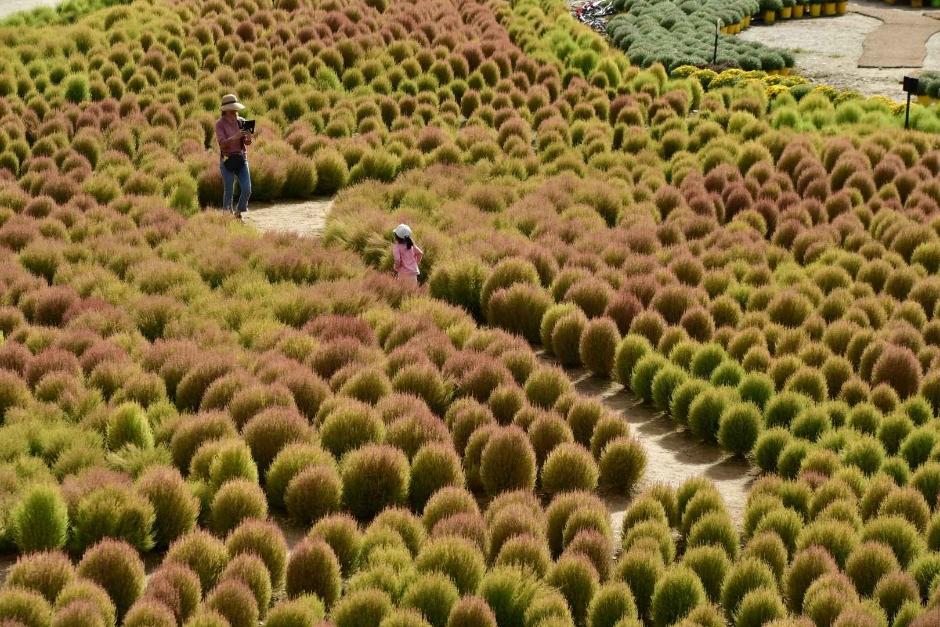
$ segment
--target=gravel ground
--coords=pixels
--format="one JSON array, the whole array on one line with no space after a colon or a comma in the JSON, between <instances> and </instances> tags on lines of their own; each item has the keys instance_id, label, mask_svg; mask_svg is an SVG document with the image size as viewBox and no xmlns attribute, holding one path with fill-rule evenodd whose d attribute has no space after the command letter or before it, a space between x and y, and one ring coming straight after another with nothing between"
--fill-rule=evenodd
<instances>
[{"instance_id":1,"label":"gravel ground","mask_svg":"<svg viewBox=\"0 0 940 627\"><path fill-rule=\"evenodd\" d=\"M742 32L739 37L777 47L788 48L796 53L796 71L812 81L830 85L840 89L854 89L867 96L883 95L899 101L903 97L899 82L905 71L893 69L858 68L858 61L863 53L863 43L867 35L882 25L881 21L872 17L852 13L836 18L783 22L768 27L756 26ZM934 47L940 52L940 45Z\"/></svg>"}]
</instances>

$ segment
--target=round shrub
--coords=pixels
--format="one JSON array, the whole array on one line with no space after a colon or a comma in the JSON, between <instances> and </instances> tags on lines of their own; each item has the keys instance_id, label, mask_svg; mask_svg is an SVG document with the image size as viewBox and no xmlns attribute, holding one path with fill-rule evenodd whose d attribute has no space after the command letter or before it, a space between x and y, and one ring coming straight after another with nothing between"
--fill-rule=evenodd
<instances>
[{"instance_id":1,"label":"round shrub","mask_svg":"<svg viewBox=\"0 0 940 627\"><path fill-rule=\"evenodd\" d=\"M288 485L284 498L288 514L298 523L309 526L321 518L340 509L342 496L343 484L338 472L331 466L319 464L304 469L292 479Z\"/></svg>"},{"instance_id":2,"label":"round shrub","mask_svg":"<svg viewBox=\"0 0 940 627\"><path fill-rule=\"evenodd\" d=\"M651 395L654 407L658 410L664 412L669 412L673 395L677 388L685 382L688 377L685 371L680 366L667 365L660 369L654 377L651 386Z\"/></svg>"},{"instance_id":3,"label":"round shrub","mask_svg":"<svg viewBox=\"0 0 940 627\"><path fill-rule=\"evenodd\" d=\"M49 604L39 593L16 587L7 587L0 594L0 621L14 625L22 625L26 627L46 627L50 625L52 612Z\"/></svg>"},{"instance_id":4,"label":"round shrub","mask_svg":"<svg viewBox=\"0 0 940 627\"><path fill-rule=\"evenodd\" d=\"M636 334L628 334L621 341L616 350L614 362L614 373L617 381L624 385L629 385L635 365L642 357L653 350L651 343L646 337Z\"/></svg>"},{"instance_id":5,"label":"round shrub","mask_svg":"<svg viewBox=\"0 0 940 627\"><path fill-rule=\"evenodd\" d=\"M410 471L410 481L409 498L411 506L414 511L422 511L425 505L434 493L444 487L451 486L462 487L465 481L459 457L452 446L438 443L430 443L421 448L412 460Z\"/></svg>"},{"instance_id":6,"label":"round shrub","mask_svg":"<svg viewBox=\"0 0 940 627\"><path fill-rule=\"evenodd\" d=\"M185 622L196 610L202 598L202 589L197 575L185 565L170 563L162 566L150 575L145 592L145 598L161 603L171 610L175 619L179 622Z\"/></svg>"},{"instance_id":7,"label":"round shrub","mask_svg":"<svg viewBox=\"0 0 940 627\"><path fill-rule=\"evenodd\" d=\"M463 596L451 609L451 613L448 618L447 627L497 627L495 615L486 602L479 598L474 596Z\"/></svg>"},{"instance_id":8,"label":"round shrub","mask_svg":"<svg viewBox=\"0 0 940 627\"><path fill-rule=\"evenodd\" d=\"M618 560L615 578L627 584L634 596L639 616L647 616L649 611L656 584L665 569L659 553L640 549L624 553Z\"/></svg>"},{"instance_id":9,"label":"round shrub","mask_svg":"<svg viewBox=\"0 0 940 627\"><path fill-rule=\"evenodd\" d=\"M679 424L683 426L688 426L688 417L690 408L695 399L709 388L708 384L700 379L688 379L677 387L673 393L670 402L670 413L673 419Z\"/></svg>"},{"instance_id":10,"label":"round shrub","mask_svg":"<svg viewBox=\"0 0 940 627\"><path fill-rule=\"evenodd\" d=\"M762 410L763 410L767 402L774 395L774 384L772 379L764 373L758 372L748 372L741 380L737 387L738 393L743 401L752 403Z\"/></svg>"},{"instance_id":11,"label":"round shrub","mask_svg":"<svg viewBox=\"0 0 940 627\"><path fill-rule=\"evenodd\" d=\"M727 553L730 558L736 559L739 551L738 536L730 517L724 512L717 511L703 516L696 521L689 531L687 546L692 548L703 546L719 546Z\"/></svg>"},{"instance_id":12,"label":"round shrub","mask_svg":"<svg viewBox=\"0 0 940 627\"><path fill-rule=\"evenodd\" d=\"M713 442L717 440L721 416L729 404L727 395L716 389L709 389L698 395L692 403L689 409L688 420L689 427L693 434L700 439L707 442Z\"/></svg>"},{"instance_id":13,"label":"round shrub","mask_svg":"<svg viewBox=\"0 0 940 627\"><path fill-rule=\"evenodd\" d=\"M74 568L66 555L60 552L41 552L20 557L7 573L5 585L33 591L38 593L44 597L48 603L54 604L61 590L73 581L75 577Z\"/></svg>"},{"instance_id":14,"label":"round shrub","mask_svg":"<svg viewBox=\"0 0 940 627\"><path fill-rule=\"evenodd\" d=\"M271 577L263 560L255 555L244 553L232 558L222 576L222 582L232 580L240 582L249 588L256 601L261 621L265 618L272 599L272 592Z\"/></svg>"},{"instance_id":15,"label":"round shrub","mask_svg":"<svg viewBox=\"0 0 940 627\"><path fill-rule=\"evenodd\" d=\"M606 444L598 464L600 485L605 489L615 494L625 495L630 493L644 476L647 465L647 455L642 445L634 439L627 437L619 437Z\"/></svg>"},{"instance_id":16,"label":"round shrub","mask_svg":"<svg viewBox=\"0 0 940 627\"><path fill-rule=\"evenodd\" d=\"M838 572L838 566L826 550L820 547L814 546L797 553L791 562L785 574L785 587L789 606L792 612L799 612L802 608L804 595L812 583L820 577L826 574Z\"/></svg>"},{"instance_id":17,"label":"round shrub","mask_svg":"<svg viewBox=\"0 0 940 627\"><path fill-rule=\"evenodd\" d=\"M85 552L77 568L77 574L98 584L106 591L115 605L117 619L119 623L133 604L142 596L146 577L143 563L134 548L126 543L105 538Z\"/></svg>"},{"instance_id":18,"label":"round shrub","mask_svg":"<svg viewBox=\"0 0 940 627\"><path fill-rule=\"evenodd\" d=\"M845 563L845 574L849 576L859 594L863 596L871 596L879 580L886 574L897 571L900 567L898 561L890 547L878 542L866 542L856 547Z\"/></svg>"},{"instance_id":19,"label":"round shrub","mask_svg":"<svg viewBox=\"0 0 940 627\"><path fill-rule=\"evenodd\" d=\"M652 402L652 385L656 376L661 369L668 365L668 361L660 355L656 353L649 353L641 358L634 367L630 382L630 388L634 395L640 398L646 402Z\"/></svg>"},{"instance_id":20,"label":"round shrub","mask_svg":"<svg viewBox=\"0 0 940 627\"><path fill-rule=\"evenodd\" d=\"M706 380L710 378L713 372L726 358L726 354L723 348L717 344L706 344L699 348L695 353L690 364L690 373L694 376Z\"/></svg>"},{"instance_id":21,"label":"round shrub","mask_svg":"<svg viewBox=\"0 0 940 627\"><path fill-rule=\"evenodd\" d=\"M253 554L262 559L270 574L272 587L275 591L280 590L284 584L288 549L283 534L274 522L255 519L248 519L229 534L226 540L225 547L231 557L235 557L244 554Z\"/></svg>"},{"instance_id":22,"label":"round shrub","mask_svg":"<svg viewBox=\"0 0 940 627\"><path fill-rule=\"evenodd\" d=\"M55 607L57 616L63 615L72 604L84 608L78 613L84 615L92 615L101 620L101 624L107 627L116 627L116 608L107 591L97 584L88 579L75 579L61 590L56 600ZM66 617L62 616L62 623L66 625L70 622Z\"/></svg>"},{"instance_id":23,"label":"round shrub","mask_svg":"<svg viewBox=\"0 0 940 627\"><path fill-rule=\"evenodd\" d=\"M292 600L282 601L273 607L269 613L265 622L266 627L316 627L323 618L325 613L322 601L313 595L305 595Z\"/></svg>"},{"instance_id":24,"label":"round shrub","mask_svg":"<svg viewBox=\"0 0 940 627\"><path fill-rule=\"evenodd\" d=\"M189 621L185 622L185 627L230 627L227 619L223 615L216 611L205 608L200 608Z\"/></svg>"},{"instance_id":25,"label":"round shrub","mask_svg":"<svg viewBox=\"0 0 940 627\"><path fill-rule=\"evenodd\" d=\"M564 371L553 367L542 367L535 370L530 376L524 386L526 397L532 405L545 409L551 409L562 395L571 390L572 385Z\"/></svg>"},{"instance_id":26,"label":"round shrub","mask_svg":"<svg viewBox=\"0 0 940 627\"><path fill-rule=\"evenodd\" d=\"M409 480L409 466L406 456L399 450L388 446L368 445L349 453L343 460L341 472L343 481L343 502L351 514L360 520L370 520L386 507L405 504L407 500Z\"/></svg>"},{"instance_id":27,"label":"round shrub","mask_svg":"<svg viewBox=\"0 0 940 627\"><path fill-rule=\"evenodd\" d=\"M517 427L511 426L496 430L484 448L481 460L481 476L484 487L489 495L494 496L502 492L519 489L530 490L534 487L536 474L536 459L534 450L524 432Z\"/></svg>"},{"instance_id":28,"label":"round shrub","mask_svg":"<svg viewBox=\"0 0 940 627\"><path fill-rule=\"evenodd\" d=\"M329 608L339 599L342 583L340 565L331 547L324 540L307 538L297 546L291 555L287 566L286 579L286 594L291 598L314 593Z\"/></svg>"},{"instance_id":29,"label":"round shrub","mask_svg":"<svg viewBox=\"0 0 940 627\"><path fill-rule=\"evenodd\" d=\"M164 560L166 564L176 563L189 567L199 578L203 591L212 589L218 581L229 559L229 554L223 542L204 530L198 528L172 543Z\"/></svg>"},{"instance_id":30,"label":"round shrub","mask_svg":"<svg viewBox=\"0 0 940 627\"><path fill-rule=\"evenodd\" d=\"M347 514L335 514L322 519L316 523L309 533L309 537L322 539L331 547L339 561L344 578L350 576L358 565L363 544L363 536L356 521ZM282 537L281 541L284 545L283 553L285 566L280 572L286 573L286 561L287 549Z\"/></svg>"},{"instance_id":31,"label":"round shrub","mask_svg":"<svg viewBox=\"0 0 940 627\"><path fill-rule=\"evenodd\" d=\"M37 483L25 489L9 514L9 532L17 548L24 553L46 550L60 549L64 547L68 537L69 521L67 506L58 488L47 484Z\"/></svg>"},{"instance_id":32,"label":"round shrub","mask_svg":"<svg viewBox=\"0 0 940 627\"><path fill-rule=\"evenodd\" d=\"M423 615L433 627L445 627L452 608L458 600L460 595L453 583L445 578L432 574L418 576L409 586L402 598L401 603L403 607L415 609Z\"/></svg>"},{"instance_id":33,"label":"round shrub","mask_svg":"<svg viewBox=\"0 0 940 627\"><path fill-rule=\"evenodd\" d=\"M754 451L754 458L757 465L763 472L772 472L776 470L778 465L780 454L790 441L790 435L789 431L783 428L773 428L765 431L759 436L755 444Z\"/></svg>"},{"instance_id":34,"label":"round shrub","mask_svg":"<svg viewBox=\"0 0 940 627\"><path fill-rule=\"evenodd\" d=\"M346 595L333 609L331 615L332 620L336 627L362 627L379 625L383 619L393 612L393 604L386 593L374 589L354 591Z\"/></svg>"},{"instance_id":35,"label":"round shrub","mask_svg":"<svg viewBox=\"0 0 940 627\"><path fill-rule=\"evenodd\" d=\"M605 377L609 377L613 371L615 354L621 339L616 325L610 318L600 318L589 321L580 337L579 353L581 363L593 374Z\"/></svg>"},{"instance_id":36,"label":"round shrub","mask_svg":"<svg viewBox=\"0 0 940 627\"><path fill-rule=\"evenodd\" d=\"M592 599L588 608L587 627L614 627L625 619L637 619L638 617L636 605L631 590L625 583L613 581L607 583L600 587Z\"/></svg>"},{"instance_id":37,"label":"round shrub","mask_svg":"<svg viewBox=\"0 0 940 627\"><path fill-rule=\"evenodd\" d=\"M732 621L738 610L740 603L749 592L759 589L776 590L777 585L772 570L762 561L755 558L749 558L740 561L733 566L725 579L721 595L721 603L728 620Z\"/></svg>"},{"instance_id":38,"label":"round shrub","mask_svg":"<svg viewBox=\"0 0 940 627\"><path fill-rule=\"evenodd\" d=\"M920 592L917 583L909 573L897 571L887 574L880 579L874 590L873 597L878 603L888 616L888 620L892 622L903 604L909 601L920 602Z\"/></svg>"},{"instance_id":39,"label":"round shrub","mask_svg":"<svg viewBox=\"0 0 940 627\"><path fill-rule=\"evenodd\" d=\"M719 602L722 586L731 566L731 561L723 548L711 545L705 545L688 548L682 558L682 563L694 572L699 578L710 602Z\"/></svg>"},{"instance_id":40,"label":"round shrub","mask_svg":"<svg viewBox=\"0 0 940 627\"><path fill-rule=\"evenodd\" d=\"M887 345L877 360L872 370L871 381L874 386L885 382L895 390L902 400L918 393L922 374L920 362L911 350L902 346Z\"/></svg>"},{"instance_id":41,"label":"round shrub","mask_svg":"<svg viewBox=\"0 0 940 627\"><path fill-rule=\"evenodd\" d=\"M147 498L153 506L155 514L154 537L155 546L161 548L168 547L173 541L194 529L199 513L199 501L195 498L177 469L157 466L147 471L137 482L137 490Z\"/></svg>"},{"instance_id":42,"label":"round shrub","mask_svg":"<svg viewBox=\"0 0 940 627\"><path fill-rule=\"evenodd\" d=\"M438 522L456 514L479 514L479 507L474 496L465 489L454 487L446 487L432 495L425 507L422 516L422 521L426 529L433 529Z\"/></svg>"},{"instance_id":43,"label":"round shrub","mask_svg":"<svg viewBox=\"0 0 940 627\"><path fill-rule=\"evenodd\" d=\"M784 619L787 615L786 607L776 590L758 589L747 593L740 603L735 618L735 627L760 627L775 620Z\"/></svg>"},{"instance_id":44,"label":"round shrub","mask_svg":"<svg viewBox=\"0 0 940 627\"><path fill-rule=\"evenodd\" d=\"M267 518L267 501L261 488L255 483L242 479L236 479L227 482L217 491L212 501L210 514L213 528L217 533L223 536L247 519L253 518L262 519Z\"/></svg>"},{"instance_id":45,"label":"round shrub","mask_svg":"<svg viewBox=\"0 0 940 627\"><path fill-rule=\"evenodd\" d=\"M690 568L680 565L669 567L656 583L651 604L651 615L653 624L659 627L667 627L683 619L692 610L706 603L706 594L701 582L696 574Z\"/></svg>"},{"instance_id":46,"label":"round shrub","mask_svg":"<svg viewBox=\"0 0 940 627\"><path fill-rule=\"evenodd\" d=\"M242 435L249 448L261 474L265 474L280 451L289 444L295 442L301 442L307 439L308 426L305 418L296 410L278 407L264 410L249 420L242 431Z\"/></svg>"},{"instance_id":47,"label":"round shrub","mask_svg":"<svg viewBox=\"0 0 940 627\"><path fill-rule=\"evenodd\" d=\"M92 602L84 600L76 600L56 611L52 618L51 627L105 627L106 625L98 609ZM25 624L17 620L10 619L2 623L14 627L19 627Z\"/></svg>"},{"instance_id":48,"label":"round shrub","mask_svg":"<svg viewBox=\"0 0 940 627\"><path fill-rule=\"evenodd\" d=\"M567 443L558 446L549 454L541 470L541 487L543 492L549 499L560 492L579 490L592 491L596 488L599 474L598 469L590 452L579 444Z\"/></svg>"},{"instance_id":49,"label":"round shrub","mask_svg":"<svg viewBox=\"0 0 940 627\"><path fill-rule=\"evenodd\" d=\"M546 582L561 591L568 603L575 621L579 624L583 624L587 616L588 607L598 587L598 574L591 562L585 556L570 554L561 557L550 570L546 577Z\"/></svg>"},{"instance_id":50,"label":"round shrub","mask_svg":"<svg viewBox=\"0 0 940 627\"><path fill-rule=\"evenodd\" d=\"M206 608L217 612L225 618L231 627L253 627L259 623L259 610L254 596L250 588L240 581L230 580L224 580L217 585L206 597L204 604Z\"/></svg>"},{"instance_id":51,"label":"round shrub","mask_svg":"<svg viewBox=\"0 0 940 627\"><path fill-rule=\"evenodd\" d=\"M272 508L285 508L284 497L288 485L293 478L305 468L312 465L321 464L335 466L336 462L329 453L314 444L290 444L282 449L268 468L265 479L265 488Z\"/></svg>"},{"instance_id":52,"label":"round shrub","mask_svg":"<svg viewBox=\"0 0 940 627\"><path fill-rule=\"evenodd\" d=\"M511 537L502 544L494 564L506 566L515 566L527 569L540 577L544 577L552 563L551 557L546 542L542 539L530 534L519 534Z\"/></svg>"},{"instance_id":53,"label":"round shrub","mask_svg":"<svg viewBox=\"0 0 940 627\"><path fill-rule=\"evenodd\" d=\"M723 450L738 456L744 456L750 453L759 438L762 427L762 419L759 409L750 403L742 403L729 406L722 412L719 423L718 436L718 441Z\"/></svg>"},{"instance_id":54,"label":"round shrub","mask_svg":"<svg viewBox=\"0 0 940 627\"><path fill-rule=\"evenodd\" d=\"M143 599L135 604L129 611L124 622L124 627L174 627L178 624L173 613L165 604L153 600Z\"/></svg>"},{"instance_id":55,"label":"round shrub","mask_svg":"<svg viewBox=\"0 0 940 627\"><path fill-rule=\"evenodd\" d=\"M812 402L806 397L795 392L781 392L770 399L764 409L764 417L767 427L784 427L789 428L792 422L798 414L812 405Z\"/></svg>"},{"instance_id":56,"label":"round shrub","mask_svg":"<svg viewBox=\"0 0 940 627\"><path fill-rule=\"evenodd\" d=\"M902 568L907 568L925 549L925 543L915 527L904 518L897 516L889 516L875 519L867 523L862 531L861 538L863 542L873 541L882 543L891 548Z\"/></svg>"},{"instance_id":57,"label":"round shrub","mask_svg":"<svg viewBox=\"0 0 940 627\"><path fill-rule=\"evenodd\" d=\"M319 432L321 445L337 459L342 458L345 453L359 448L368 444L377 444L382 442L385 434L385 428L381 421L371 409L350 407L339 409L330 413L320 426Z\"/></svg>"},{"instance_id":58,"label":"round shrub","mask_svg":"<svg viewBox=\"0 0 940 627\"><path fill-rule=\"evenodd\" d=\"M549 347L562 366L581 366L580 348L585 329L588 323L587 318L580 309L575 309L559 318L553 325Z\"/></svg>"},{"instance_id":59,"label":"round shrub","mask_svg":"<svg viewBox=\"0 0 940 627\"><path fill-rule=\"evenodd\" d=\"M482 554L470 541L461 538L448 537L430 541L423 546L414 563L420 572L429 573L436 573L446 575L453 583L461 594L469 594L475 592L484 576L485 566Z\"/></svg>"}]
</instances>

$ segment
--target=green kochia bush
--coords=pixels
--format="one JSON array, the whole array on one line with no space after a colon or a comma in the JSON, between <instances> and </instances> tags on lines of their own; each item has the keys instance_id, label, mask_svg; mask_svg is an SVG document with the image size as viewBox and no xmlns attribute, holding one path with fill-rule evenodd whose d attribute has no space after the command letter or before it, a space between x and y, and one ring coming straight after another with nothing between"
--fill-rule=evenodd
<instances>
[{"instance_id":1,"label":"green kochia bush","mask_svg":"<svg viewBox=\"0 0 940 627\"><path fill-rule=\"evenodd\" d=\"M45 484L37 484L24 491L10 514L9 522L10 532L14 542L22 553L50 549L60 549L64 547L68 537L69 520L66 503L56 487Z\"/></svg>"},{"instance_id":2,"label":"green kochia bush","mask_svg":"<svg viewBox=\"0 0 940 627\"><path fill-rule=\"evenodd\" d=\"M119 621L144 591L145 577L144 565L133 548L126 543L105 539L86 551L77 568L77 574L98 584L105 589L115 605Z\"/></svg>"},{"instance_id":3,"label":"green kochia bush","mask_svg":"<svg viewBox=\"0 0 940 627\"><path fill-rule=\"evenodd\" d=\"M409 472L407 459L401 451L390 447L373 445L364 447L350 453L343 461L342 468L343 490L343 502L352 514L362 520L369 520L386 506L406 503L408 491Z\"/></svg>"}]
</instances>

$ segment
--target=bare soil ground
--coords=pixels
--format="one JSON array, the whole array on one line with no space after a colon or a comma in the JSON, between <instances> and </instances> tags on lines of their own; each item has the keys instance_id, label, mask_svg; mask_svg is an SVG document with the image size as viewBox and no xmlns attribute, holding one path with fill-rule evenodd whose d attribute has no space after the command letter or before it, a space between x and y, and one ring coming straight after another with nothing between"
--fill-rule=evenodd
<instances>
[{"instance_id":1,"label":"bare soil ground","mask_svg":"<svg viewBox=\"0 0 940 627\"><path fill-rule=\"evenodd\" d=\"M610 409L621 414L630 424L633 436L643 445L648 457L647 470L639 490L660 482L676 487L691 477L701 476L713 481L728 507L734 523L740 527L746 504L748 491L755 477L746 460L728 457L715 446L703 443L686 431L677 429L675 424L663 415L644 405L619 384L592 376L582 368L567 371L579 393L600 400ZM615 530L619 533L629 499L607 499L607 505L611 512Z\"/></svg>"},{"instance_id":2,"label":"bare soil ground","mask_svg":"<svg viewBox=\"0 0 940 627\"><path fill-rule=\"evenodd\" d=\"M882 95L899 101L905 97L899 84L905 74L916 74L925 69L935 68L940 60L940 18L937 11L898 6L892 7L876 0L857 0L849 4L849 13L845 16L784 21L771 26L755 26L739 34L741 38L791 50L796 53L798 73L813 81L842 89L854 89L867 96Z\"/></svg>"},{"instance_id":3,"label":"bare soil ground","mask_svg":"<svg viewBox=\"0 0 940 627\"><path fill-rule=\"evenodd\" d=\"M243 217L244 221L261 231L288 232L310 237L318 237L323 234L326 218L332 207L333 199L325 198L311 200L270 203L249 203L249 210Z\"/></svg>"},{"instance_id":4,"label":"bare soil ground","mask_svg":"<svg viewBox=\"0 0 940 627\"><path fill-rule=\"evenodd\" d=\"M4 18L16 12L27 11L42 6L52 7L58 4L60 0L0 0L0 18Z\"/></svg>"}]
</instances>

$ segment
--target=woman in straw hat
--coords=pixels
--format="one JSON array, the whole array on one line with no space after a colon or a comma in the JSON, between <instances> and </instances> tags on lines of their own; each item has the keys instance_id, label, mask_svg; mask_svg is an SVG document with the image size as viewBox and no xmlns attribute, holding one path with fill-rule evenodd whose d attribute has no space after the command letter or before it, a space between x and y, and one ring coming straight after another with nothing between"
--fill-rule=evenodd
<instances>
[{"instance_id":1,"label":"woman in straw hat","mask_svg":"<svg viewBox=\"0 0 940 627\"><path fill-rule=\"evenodd\" d=\"M220 149L220 169L223 180L223 210L231 211L239 220L242 213L246 211L249 197L251 193L251 181L247 158L247 146L252 143L252 134L242 129L245 120L237 114L245 108L234 94L224 95L221 102L221 117L215 124L216 135ZM233 208L234 185L237 178L240 190L237 206Z\"/></svg>"}]
</instances>

